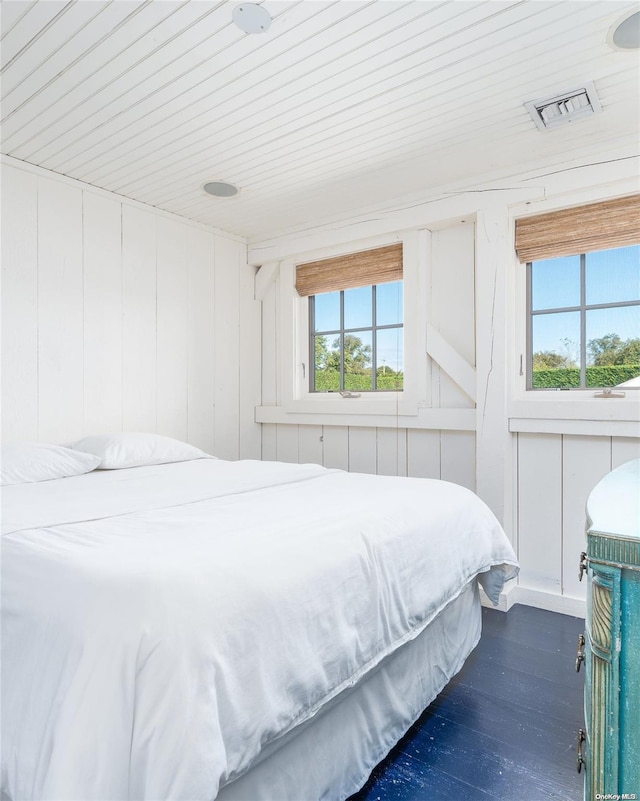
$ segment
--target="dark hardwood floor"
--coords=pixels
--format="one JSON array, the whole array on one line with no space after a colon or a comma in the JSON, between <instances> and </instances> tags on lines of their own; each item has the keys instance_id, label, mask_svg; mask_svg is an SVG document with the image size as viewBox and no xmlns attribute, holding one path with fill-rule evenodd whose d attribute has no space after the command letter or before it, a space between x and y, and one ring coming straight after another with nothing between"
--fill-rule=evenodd
<instances>
[{"instance_id":1,"label":"dark hardwood floor","mask_svg":"<svg viewBox=\"0 0 640 801\"><path fill-rule=\"evenodd\" d=\"M480 642L461 670L379 767L375 769L367 785L349 801L578 801L583 798L583 775L576 772L577 731L583 724L583 671L576 675L575 664L578 634L584 630L584 620L516 604L508 613L483 608L483 634Z\"/></svg>"}]
</instances>

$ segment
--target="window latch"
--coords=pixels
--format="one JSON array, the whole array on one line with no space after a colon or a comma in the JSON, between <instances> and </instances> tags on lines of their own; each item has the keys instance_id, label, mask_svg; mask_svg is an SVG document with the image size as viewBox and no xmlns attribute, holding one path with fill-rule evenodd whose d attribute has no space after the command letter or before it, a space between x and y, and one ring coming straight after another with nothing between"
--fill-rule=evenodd
<instances>
[{"instance_id":1,"label":"window latch","mask_svg":"<svg viewBox=\"0 0 640 801\"><path fill-rule=\"evenodd\" d=\"M594 393L594 398L625 398L625 392L619 391L613 391L611 388L607 387L602 390L602 391Z\"/></svg>"},{"instance_id":2,"label":"window latch","mask_svg":"<svg viewBox=\"0 0 640 801\"><path fill-rule=\"evenodd\" d=\"M361 397L361 393L352 392L347 390L345 390L340 392L340 395L344 398L357 398Z\"/></svg>"}]
</instances>

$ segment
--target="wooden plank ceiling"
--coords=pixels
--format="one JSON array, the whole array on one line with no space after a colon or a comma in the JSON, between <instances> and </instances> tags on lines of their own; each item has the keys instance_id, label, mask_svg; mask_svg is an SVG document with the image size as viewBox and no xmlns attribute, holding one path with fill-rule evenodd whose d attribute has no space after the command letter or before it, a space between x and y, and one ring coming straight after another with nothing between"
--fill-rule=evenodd
<instances>
[{"instance_id":1,"label":"wooden plank ceiling","mask_svg":"<svg viewBox=\"0 0 640 801\"><path fill-rule=\"evenodd\" d=\"M255 242L283 232L348 218L365 209L397 204L401 198L433 196L435 192L483 187L489 181L629 156L638 149L638 53L611 50L605 39L611 25L636 5L618 0L413 0L263 2L274 20L268 32L247 36L231 21L235 2L155 0L2 0L2 153L246 237ZM594 81L604 113L553 131L539 132L524 107L524 102ZM201 188L209 180L226 180L241 188L234 198L211 198Z\"/></svg>"}]
</instances>

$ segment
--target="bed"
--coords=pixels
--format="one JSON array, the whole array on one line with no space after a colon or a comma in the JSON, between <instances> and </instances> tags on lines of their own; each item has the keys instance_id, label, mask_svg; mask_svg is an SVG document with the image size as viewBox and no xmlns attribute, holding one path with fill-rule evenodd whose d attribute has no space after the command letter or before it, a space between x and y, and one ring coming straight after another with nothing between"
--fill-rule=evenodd
<instances>
[{"instance_id":1,"label":"bed","mask_svg":"<svg viewBox=\"0 0 640 801\"><path fill-rule=\"evenodd\" d=\"M309 465L215 459L185 444L148 436L131 450L131 434L89 439L58 450L82 465L31 476L35 456L2 487L2 794L12 801L31 799L193 799L199 801L340 801L361 788L370 772L458 670L480 637L479 583L495 603L505 581L517 575L517 558L491 511L471 491L443 481L363 475Z\"/></svg>"}]
</instances>

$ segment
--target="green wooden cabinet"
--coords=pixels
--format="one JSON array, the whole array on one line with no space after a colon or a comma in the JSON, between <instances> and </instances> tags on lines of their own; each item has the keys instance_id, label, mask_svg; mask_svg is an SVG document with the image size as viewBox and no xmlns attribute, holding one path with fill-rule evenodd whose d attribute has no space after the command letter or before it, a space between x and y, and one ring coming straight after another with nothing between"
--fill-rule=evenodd
<instances>
[{"instance_id":1,"label":"green wooden cabinet","mask_svg":"<svg viewBox=\"0 0 640 801\"><path fill-rule=\"evenodd\" d=\"M587 505L588 518L586 564L588 581L585 644L585 740L580 747L584 758L585 776L585 801L595 801L599 796L640 800L640 460L634 460L612 471L592 490Z\"/></svg>"}]
</instances>

